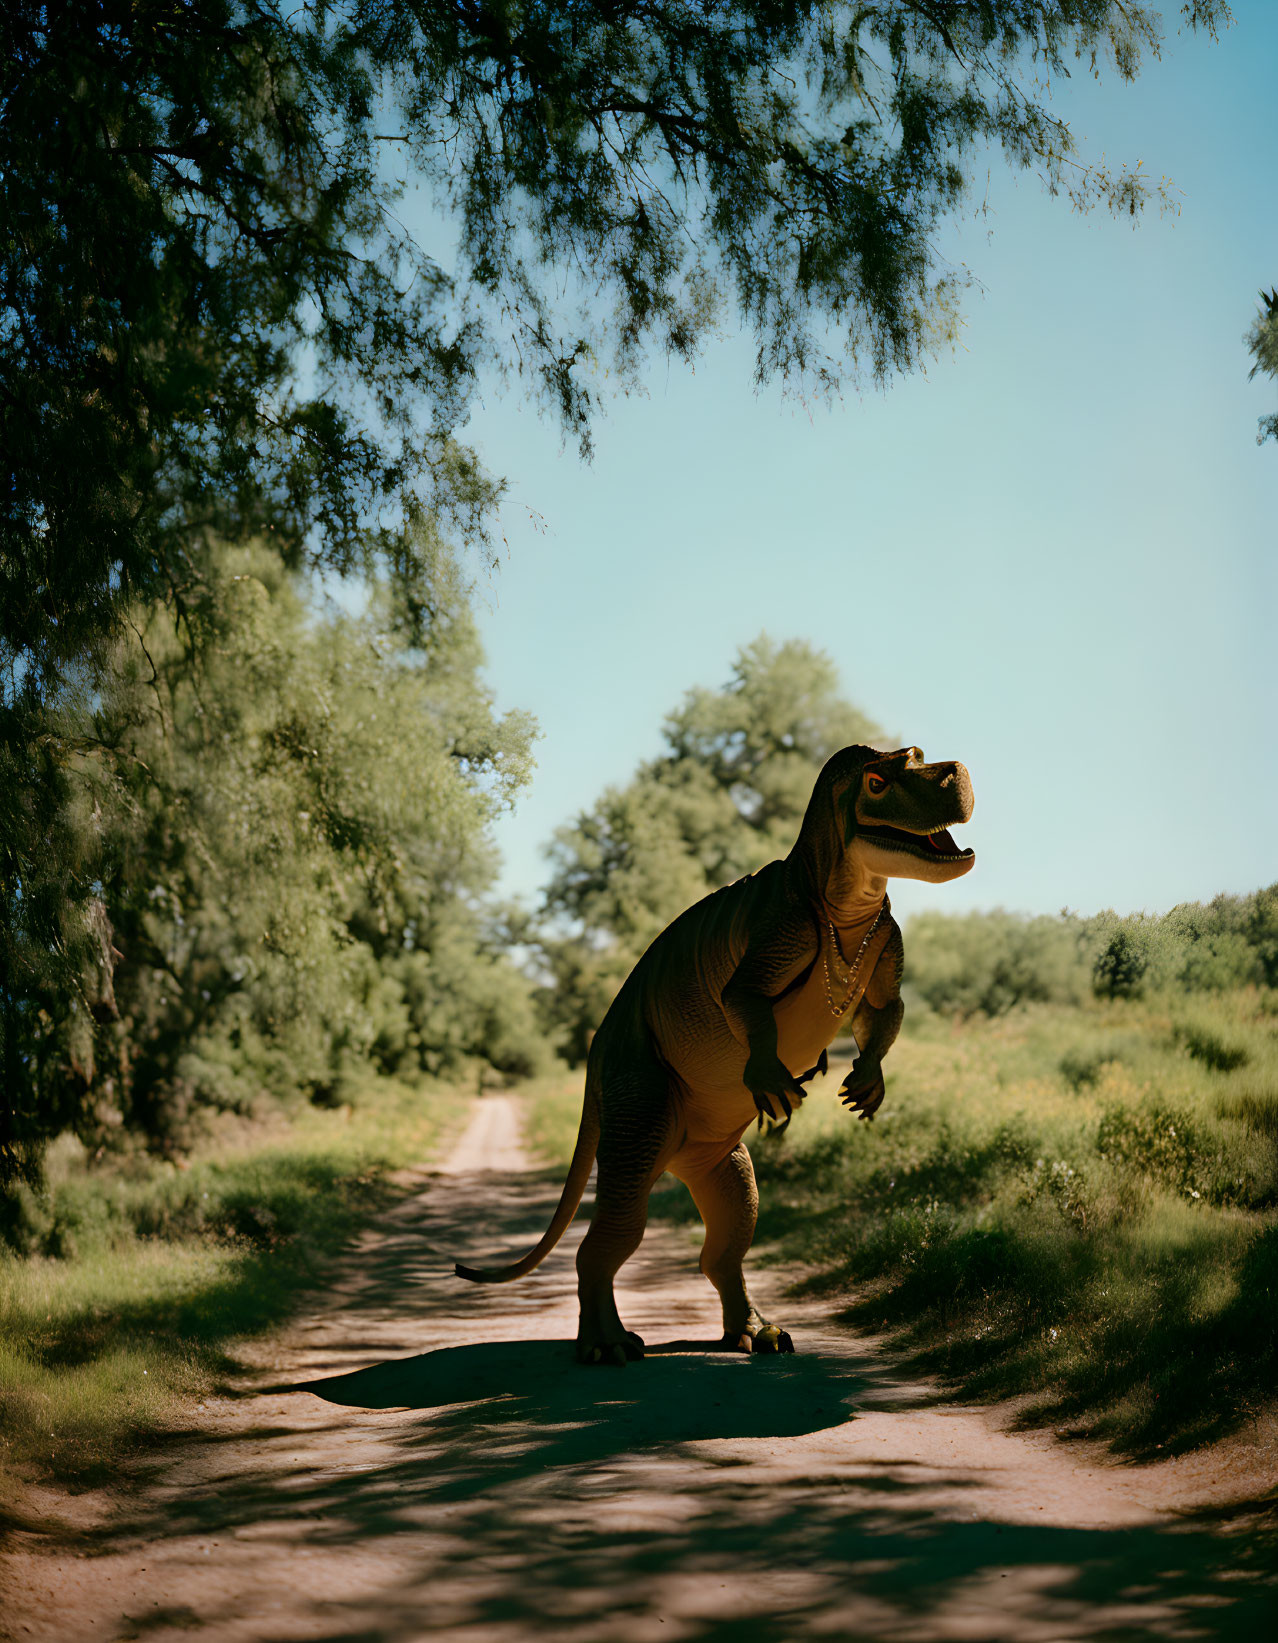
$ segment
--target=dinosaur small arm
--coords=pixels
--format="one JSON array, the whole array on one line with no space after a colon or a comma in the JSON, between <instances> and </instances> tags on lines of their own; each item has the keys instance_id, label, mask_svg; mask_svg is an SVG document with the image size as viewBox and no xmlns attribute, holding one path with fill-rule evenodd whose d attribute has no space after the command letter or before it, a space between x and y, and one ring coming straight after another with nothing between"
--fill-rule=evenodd
<instances>
[{"instance_id":1,"label":"dinosaur small arm","mask_svg":"<svg viewBox=\"0 0 1278 1643\"><path fill-rule=\"evenodd\" d=\"M969 775L960 763L927 764L915 746L889 752L853 745L832 756L820 773L790 855L705 897L674 920L641 957L606 1014L589 1049L581 1127L560 1202L541 1242L520 1260L501 1268L456 1267L458 1276L477 1282L507 1282L528 1274L552 1250L574 1217L596 1158L598 1166L595 1215L577 1254L580 1312L578 1360L621 1364L643 1356L643 1340L623 1327L614 1299L614 1276L642 1241L651 1186L667 1170L688 1185L706 1229L699 1267L721 1294L725 1347L748 1352L792 1352L790 1334L761 1317L747 1293L742 1265L756 1227L758 1196L744 1134L754 1120L788 1123L809 1079L827 1068L827 1047L848 1017L859 1053L838 1094L849 1109L870 1120L884 1098L882 1062L901 1026L902 939L886 895L889 877L945 882L971 871L975 852L957 847L947 828L970 819L974 803Z\"/></svg>"}]
</instances>

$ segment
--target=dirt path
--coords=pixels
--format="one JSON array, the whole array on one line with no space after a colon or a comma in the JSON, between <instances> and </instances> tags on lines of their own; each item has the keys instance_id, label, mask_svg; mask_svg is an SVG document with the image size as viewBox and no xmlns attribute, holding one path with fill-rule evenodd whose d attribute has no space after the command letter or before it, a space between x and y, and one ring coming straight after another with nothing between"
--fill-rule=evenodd
<instances>
[{"instance_id":1,"label":"dirt path","mask_svg":"<svg viewBox=\"0 0 1278 1643\"><path fill-rule=\"evenodd\" d=\"M780 1274L759 1274L763 1302L793 1330L800 1352L787 1360L716 1356L685 1349L718 1333L716 1307L687 1231L655 1225L623 1275L622 1316L660 1350L627 1369L580 1370L572 1361L574 1230L539 1274L519 1285L489 1289L458 1283L451 1262L526 1248L546 1224L558 1187L526 1171L512 1099L485 1098L447 1164L368 1235L321 1306L261 1352L239 1396L211 1402L127 1494L99 1504L99 1523L74 1549L12 1548L0 1635L59 1643L122 1639L353 1643L511 1643L542 1637L594 1643L716 1639L1067 1640L1275 1636L1278 1602L1237 1534L1221 1534L1186 1508L1240 1490L1246 1479L1221 1479L1218 1455L1143 1469L1106 1466L1048 1438L1006 1435L988 1412L958 1408L894 1374L872 1347L836 1327L816 1304L784 1301Z\"/></svg>"}]
</instances>

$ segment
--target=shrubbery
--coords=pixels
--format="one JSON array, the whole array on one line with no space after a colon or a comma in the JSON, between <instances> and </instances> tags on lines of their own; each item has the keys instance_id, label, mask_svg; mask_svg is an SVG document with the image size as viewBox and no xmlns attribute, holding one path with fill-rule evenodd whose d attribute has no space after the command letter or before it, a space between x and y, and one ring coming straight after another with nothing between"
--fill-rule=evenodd
<instances>
[{"instance_id":1,"label":"shrubbery","mask_svg":"<svg viewBox=\"0 0 1278 1643\"><path fill-rule=\"evenodd\" d=\"M531 728L524 714L497 715L479 676L482 659L465 588L448 553L423 525L418 557L434 564L433 609L406 613L377 593L361 616L333 611L265 545L209 547L200 568L203 595L180 632L164 610L138 608L92 688L61 704L60 736L79 750L67 771L59 828L84 893L70 911L88 955L75 988L55 966L42 989L4 1013L5 1099L0 1108L0 1163L35 1176L43 1143L69 1127L94 1151L136 1134L166 1153L189 1147L201 1109L249 1110L264 1097L340 1104L365 1072L453 1077L478 1064L511 1076L534 1072L548 1053L532 1007L532 985L510 960L502 913L486 899L497 865L487 826L525 779Z\"/></svg>"},{"instance_id":2,"label":"shrubbery","mask_svg":"<svg viewBox=\"0 0 1278 1643\"><path fill-rule=\"evenodd\" d=\"M218 1120L182 1167L139 1150L97 1162L68 1134L52 1146L41 1191L17 1183L0 1202L0 1459L0 1522L20 1494L11 1472L80 1481L118 1477L118 1461L173 1417L175 1399L209 1392L225 1374L232 1342L289 1318L313 1284L327 1276L332 1259L376 1209L404 1190L388 1177L406 1159L427 1156L438 1135L440 1112L408 1085L381 1079L375 1099L338 1110L270 1111L263 1121Z\"/></svg>"},{"instance_id":3,"label":"shrubbery","mask_svg":"<svg viewBox=\"0 0 1278 1643\"><path fill-rule=\"evenodd\" d=\"M1087 963L1081 951L1082 924L1069 916L1028 918L1000 911L960 915L923 913L910 920L905 941L907 985L933 1009L964 1015L997 1015L1017 1004L1032 1002L1077 1002L1088 994Z\"/></svg>"},{"instance_id":4,"label":"shrubbery","mask_svg":"<svg viewBox=\"0 0 1278 1643\"><path fill-rule=\"evenodd\" d=\"M1126 999L1167 990L1193 993L1216 992L1250 984L1274 984L1278 974L1278 888L1277 884L1248 896L1217 896L1210 904L1183 903L1164 916L1101 914L1086 919L1066 911L1056 917L1029 917L1001 911L960 915L927 912L910 920L906 941L906 984L933 1009L962 1016L997 1015L1022 1003L1077 1003L1092 993L1098 998Z\"/></svg>"},{"instance_id":5,"label":"shrubbery","mask_svg":"<svg viewBox=\"0 0 1278 1643\"><path fill-rule=\"evenodd\" d=\"M1158 991L1145 998L1095 999L1085 961L1074 974L1083 1000L945 1016L916 1006L887 1062L887 1097L873 1125L852 1122L833 1097L847 1064L831 1067L784 1135L749 1135L760 1186L759 1260L778 1251L802 1263L864 1329L889 1332L964 1396L1021 1397L1020 1417L1095 1432L1128 1449L1154 1454L1218 1437L1273 1398L1278 1354L1278 1009L1268 990ZM562 1165L571 1153L582 1096L576 1080L540 1093L530 1133ZM674 1181L653 1193L653 1216L696 1217L687 1190ZM1006 928L1000 917L952 922L983 935Z\"/></svg>"}]
</instances>

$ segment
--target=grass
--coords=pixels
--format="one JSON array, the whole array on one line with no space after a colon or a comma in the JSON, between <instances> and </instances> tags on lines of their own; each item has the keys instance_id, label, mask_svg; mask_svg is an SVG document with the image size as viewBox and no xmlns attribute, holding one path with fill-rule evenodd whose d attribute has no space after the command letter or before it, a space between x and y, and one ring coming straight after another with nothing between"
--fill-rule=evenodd
<instances>
[{"instance_id":1,"label":"grass","mask_svg":"<svg viewBox=\"0 0 1278 1643\"><path fill-rule=\"evenodd\" d=\"M371 1082L354 1108L304 1110L257 1124L229 1123L205 1142L183 1169L134 1153L92 1167L77 1143L64 1137L50 1153L46 1191L11 1200L7 1250L0 1261L0 1475L83 1485L96 1482L172 1417L178 1402L212 1391L233 1365L234 1342L285 1320L368 1216L392 1197L391 1168L427 1156L462 1105L448 1092L426 1092L389 1081Z\"/></svg>"},{"instance_id":2,"label":"grass","mask_svg":"<svg viewBox=\"0 0 1278 1643\"><path fill-rule=\"evenodd\" d=\"M520 1089L524 1098L523 1139L530 1152L550 1170L566 1170L573 1154L582 1112L586 1071L583 1067L527 1082Z\"/></svg>"},{"instance_id":3,"label":"grass","mask_svg":"<svg viewBox=\"0 0 1278 1643\"><path fill-rule=\"evenodd\" d=\"M833 1099L833 1075L781 1138L750 1138L761 1189L760 1242L816 1272L810 1284L840 1298L851 1321L883 1332L965 1398L1021 1398L1024 1419L1097 1435L1128 1454L1171 1452L1222 1436L1272 1399L1278 1362L1278 1004L1272 994L1247 988L1233 993L1073 1006L1034 1006L962 1023L914 1007L888 1063L888 1097L874 1125L852 1122ZM571 1147L577 1094L547 1092L532 1115L532 1131L561 1164ZM664 1192L654 1196L653 1213L687 1213Z\"/></svg>"}]
</instances>

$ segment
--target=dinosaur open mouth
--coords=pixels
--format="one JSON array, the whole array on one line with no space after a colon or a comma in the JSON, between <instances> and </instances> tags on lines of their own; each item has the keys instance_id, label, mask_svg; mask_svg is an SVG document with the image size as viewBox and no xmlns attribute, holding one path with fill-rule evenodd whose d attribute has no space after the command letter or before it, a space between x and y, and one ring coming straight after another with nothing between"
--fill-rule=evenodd
<instances>
[{"instance_id":1,"label":"dinosaur open mouth","mask_svg":"<svg viewBox=\"0 0 1278 1643\"><path fill-rule=\"evenodd\" d=\"M889 826L870 826L861 828L862 835L889 849L896 849L921 858L952 862L972 858L975 852L970 848L960 848L948 830L942 827L928 833L915 833Z\"/></svg>"}]
</instances>

